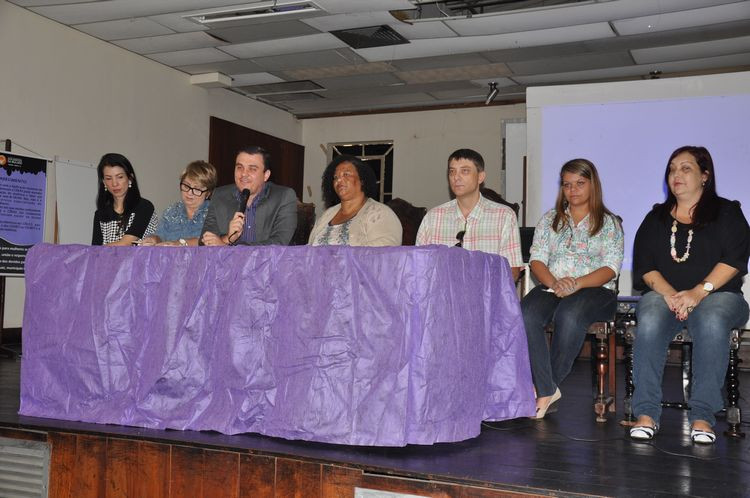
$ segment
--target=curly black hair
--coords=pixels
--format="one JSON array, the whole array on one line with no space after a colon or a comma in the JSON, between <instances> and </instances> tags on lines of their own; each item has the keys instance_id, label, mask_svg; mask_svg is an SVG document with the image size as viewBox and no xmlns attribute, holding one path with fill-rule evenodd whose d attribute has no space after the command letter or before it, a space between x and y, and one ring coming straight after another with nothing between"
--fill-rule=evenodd
<instances>
[{"instance_id":1,"label":"curly black hair","mask_svg":"<svg viewBox=\"0 0 750 498\"><path fill-rule=\"evenodd\" d=\"M349 162L356 168L361 184L365 196L377 200L379 196L379 190L373 170L359 158L349 155L339 155L330 162L323 173L321 186L325 207L328 208L340 203L340 199L333 188L333 176L338 165L345 162Z\"/></svg>"}]
</instances>

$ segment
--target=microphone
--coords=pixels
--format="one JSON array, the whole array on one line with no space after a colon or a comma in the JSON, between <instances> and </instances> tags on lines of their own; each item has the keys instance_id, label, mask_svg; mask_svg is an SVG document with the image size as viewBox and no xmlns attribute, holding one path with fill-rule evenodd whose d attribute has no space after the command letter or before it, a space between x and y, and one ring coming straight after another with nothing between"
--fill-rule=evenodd
<instances>
[{"instance_id":1,"label":"microphone","mask_svg":"<svg viewBox=\"0 0 750 498\"><path fill-rule=\"evenodd\" d=\"M237 212L239 212L244 213L246 209L246 205L249 198L251 194L251 192L249 189L245 189L241 191L241 196L238 207L236 211Z\"/></svg>"}]
</instances>

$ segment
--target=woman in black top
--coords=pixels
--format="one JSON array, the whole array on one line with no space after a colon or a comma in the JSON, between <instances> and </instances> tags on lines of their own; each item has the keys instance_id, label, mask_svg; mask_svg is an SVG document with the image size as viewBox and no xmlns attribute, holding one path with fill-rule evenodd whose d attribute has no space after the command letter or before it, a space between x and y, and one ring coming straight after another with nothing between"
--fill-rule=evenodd
<instances>
[{"instance_id":1,"label":"woman in black top","mask_svg":"<svg viewBox=\"0 0 750 498\"><path fill-rule=\"evenodd\" d=\"M121 154L110 153L103 155L97 168L99 187L97 198L97 210L94 217L92 245L130 245L144 237L155 232L158 220L155 214L153 204L140 196L138 185L133 167L127 158Z\"/></svg>"},{"instance_id":2,"label":"woman in black top","mask_svg":"<svg viewBox=\"0 0 750 498\"><path fill-rule=\"evenodd\" d=\"M649 440L656 433L661 412L661 382L668 346L675 334L686 326L693 340L693 366L689 418L691 425L691 440L696 443L710 444L715 441L714 414L724 406L721 391L728 363L730 329L744 325L748 318L748 305L741 292L742 277L747 271L750 230L738 202L719 197L716 192L716 178L711 156L704 147L685 146L673 151L664 174L668 190L666 203L656 205L643 221L635 237L633 270L634 288L645 291L637 307L637 327L634 351L634 383L633 412L639 419L629 433L632 439Z\"/></svg>"}]
</instances>

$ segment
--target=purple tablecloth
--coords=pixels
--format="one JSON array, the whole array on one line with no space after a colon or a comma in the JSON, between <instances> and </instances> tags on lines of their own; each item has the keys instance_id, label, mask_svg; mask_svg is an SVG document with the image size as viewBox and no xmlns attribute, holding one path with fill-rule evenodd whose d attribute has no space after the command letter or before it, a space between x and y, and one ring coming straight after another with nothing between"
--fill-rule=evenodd
<instances>
[{"instance_id":1,"label":"purple tablecloth","mask_svg":"<svg viewBox=\"0 0 750 498\"><path fill-rule=\"evenodd\" d=\"M394 446L465 440L479 434L481 420L497 420L533 415L534 400L525 335L518 301L507 261L501 257L449 247L352 248L348 247L120 248L39 244L27 256L20 415L157 428L213 430L228 434L254 432L277 437L344 444Z\"/></svg>"}]
</instances>

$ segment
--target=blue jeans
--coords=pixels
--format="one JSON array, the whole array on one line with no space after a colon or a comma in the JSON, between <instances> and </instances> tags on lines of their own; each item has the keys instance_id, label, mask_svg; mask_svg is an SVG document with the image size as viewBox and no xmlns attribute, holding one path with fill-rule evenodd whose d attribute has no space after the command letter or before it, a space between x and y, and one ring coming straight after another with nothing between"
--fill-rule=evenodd
<instances>
[{"instance_id":1,"label":"blue jeans","mask_svg":"<svg viewBox=\"0 0 750 498\"><path fill-rule=\"evenodd\" d=\"M688 319L682 322L677 319L661 295L656 292L649 292L641 298L636 310L637 326L634 347L634 380L633 411L636 416L648 415L658 424L661 415L662 379L669 344L677 332L686 326L692 338L692 371L689 421L704 420L713 426L715 422L714 414L724 407L721 392L727 370L729 354L729 335L732 328L741 326L748 320L748 305L741 294L729 292L716 292L709 295L688 315Z\"/></svg>"},{"instance_id":2,"label":"blue jeans","mask_svg":"<svg viewBox=\"0 0 750 498\"><path fill-rule=\"evenodd\" d=\"M554 293L544 291L544 286L537 286L521 300L521 306L527 337L533 381L538 397L550 396L570 371L575 360L579 353L590 325L594 322L612 320L616 309L616 296L614 292L603 287L582 289L572 295L562 298L557 297ZM547 344L545 328L552 321L555 325L550 349Z\"/></svg>"}]
</instances>

